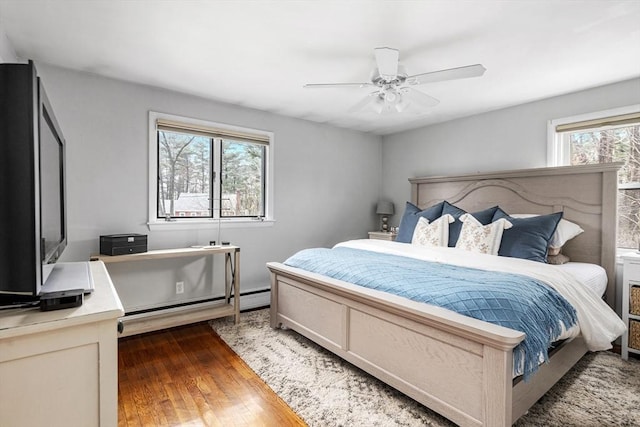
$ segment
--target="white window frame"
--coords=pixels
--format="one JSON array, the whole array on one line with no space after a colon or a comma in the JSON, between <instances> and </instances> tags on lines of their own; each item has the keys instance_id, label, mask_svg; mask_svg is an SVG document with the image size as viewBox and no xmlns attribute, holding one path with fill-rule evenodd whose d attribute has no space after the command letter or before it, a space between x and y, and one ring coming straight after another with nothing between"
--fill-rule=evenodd
<instances>
[{"instance_id":1,"label":"white window frame","mask_svg":"<svg viewBox=\"0 0 640 427\"><path fill-rule=\"evenodd\" d=\"M274 206L274 133L269 131L247 128L158 112L149 111L148 131L149 135L149 162L148 220L147 224L150 230L186 230L228 228L239 228L271 226L275 223ZM270 140L266 151L265 180L265 217L247 218L206 218L172 217L170 221L157 217L158 163L158 146L156 122L161 119L219 129L234 132L248 133L265 136ZM214 185L214 199L218 192L218 185ZM220 152L212 153L213 158L219 158ZM219 147L214 149L219 151Z\"/></svg>"},{"instance_id":2,"label":"white window frame","mask_svg":"<svg viewBox=\"0 0 640 427\"><path fill-rule=\"evenodd\" d=\"M556 131L557 126L566 124L598 119L615 116L640 112L640 104L636 104L630 106L578 115L557 119L549 120L547 126L547 164L549 167L570 165L570 153L568 141L563 141L561 137Z\"/></svg>"},{"instance_id":3,"label":"white window frame","mask_svg":"<svg viewBox=\"0 0 640 427\"><path fill-rule=\"evenodd\" d=\"M560 125L598 119L615 116L636 113L640 113L640 104L635 104L629 106L589 113L562 118L549 120L547 126L547 165L551 167L558 166L565 166L570 165L570 156L569 141L556 132L556 127ZM618 256L623 255L624 253L633 251L636 249L622 248L617 249Z\"/></svg>"}]
</instances>

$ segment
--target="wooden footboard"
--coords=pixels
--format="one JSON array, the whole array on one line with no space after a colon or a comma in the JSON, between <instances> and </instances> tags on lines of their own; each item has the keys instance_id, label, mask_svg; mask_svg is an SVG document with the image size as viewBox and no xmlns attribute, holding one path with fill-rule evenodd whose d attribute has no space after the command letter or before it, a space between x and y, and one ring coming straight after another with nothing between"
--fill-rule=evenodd
<instances>
[{"instance_id":1,"label":"wooden footboard","mask_svg":"<svg viewBox=\"0 0 640 427\"><path fill-rule=\"evenodd\" d=\"M512 350L524 337L523 333L456 314L447 310L410 301L276 263L267 263L271 273L271 327L285 326L294 330L460 425L467 426L506 426L512 424Z\"/></svg>"}]
</instances>

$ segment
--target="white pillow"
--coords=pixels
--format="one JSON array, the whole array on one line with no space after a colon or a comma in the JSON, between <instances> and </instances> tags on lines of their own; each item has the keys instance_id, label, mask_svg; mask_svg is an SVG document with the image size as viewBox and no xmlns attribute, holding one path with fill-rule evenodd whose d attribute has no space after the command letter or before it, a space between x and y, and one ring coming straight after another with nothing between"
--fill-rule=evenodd
<instances>
[{"instance_id":1,"label":"white pillow","mask_svg":"<svg viewBox=\"0 0 640 427\"><path fill-rule=\"evenodd\" d=\"M411 243L420 246L448 246L449 224L455 221L452 215L446 214L430 223L425 217L420 217L414 231Z\"/></svg>"},{"instance_id":2,"label":"white pillow","mask_svg":"<svg viewBox=\"0 0 640 427\"><path fill-rule=\"evenodd\" d=\"M548 244L549 248L559 249L569 241L585 231L577 224L564 219L561 219L557 227ZM540 216L536 214L514 214L510 217L519 218L526 218Z\"/></svg>"},{"instance_id":3,"label":"white pillow","mask_svg":"<svg viewBox=\"0 0 640 427\"><path fill-rule=\"evenodd\" d=\"M499 250L504 230L512 227L511 223L505 219L501 218L487 225L482 225L473 215L465 214L459 218L463 223L458 240L455 247L469 251L474 252L493 255L497 255Z\"/></svg>"}]
</instances>

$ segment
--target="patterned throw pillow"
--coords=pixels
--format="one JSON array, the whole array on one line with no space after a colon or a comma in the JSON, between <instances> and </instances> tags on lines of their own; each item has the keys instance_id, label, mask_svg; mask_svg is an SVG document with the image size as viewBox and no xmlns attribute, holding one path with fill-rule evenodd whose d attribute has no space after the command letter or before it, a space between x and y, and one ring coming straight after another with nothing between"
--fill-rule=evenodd
<instances>
[{"instance_id":1,"label":"patterned throw pillow","mask_svg":"<svg viewBox=\"0 0 640 427\"><path fill-rule=\"evenodd\" d=\"M407 243L411 243L412 237L419 218L423 217L430 221L434 221L442 215L444 202L438 203L423 210L409 202L406 202L405 211L401 219L397 236L395 240L396 242Z\"/></svg>"},{"instance_id":2,"label":"patterned throw pillow","mask_svg":"<svg viewBox=\"0 0 640 427\"><path fill-rule=\"evenodd\" d=\"M455 247L469 251L486 254L497 255L499 250L504 230L512 227L512 224L504 218L502 218L487 225L482 225L476 218L469 214L464 214L459 218L463 223L459 238Z\"/></svg>"},{"instance_id":3,"label":"patterned throw pillow","mask_svg":"<svg viewBox=\"0 0 640 427\"><path fill-rule=\"evenodd\" d=\"M449 224L455 220L451 214L446 214L430 223L425 217L420 217L414 231L411 243L414 245L423 246L448 246L449 228Z\"/></svg>"},{"instance_id":4,"label":"patterned throw pillow","mask_svg":"<svg viewBox=\"0 0 640 427\"><path fill-rule=\"evenodd\" d=\"M444 204L442 214L450 214L454 217L455 221L450 224L448 247L454 247L457 241L462 227L462 222L458 219L467 212L464 210L444 200ZM493 219L493 216L498 209L498 206L494 206L481 211L471 213L481 224L486 225L491 223Z\"/></svg>"}]
</instances>

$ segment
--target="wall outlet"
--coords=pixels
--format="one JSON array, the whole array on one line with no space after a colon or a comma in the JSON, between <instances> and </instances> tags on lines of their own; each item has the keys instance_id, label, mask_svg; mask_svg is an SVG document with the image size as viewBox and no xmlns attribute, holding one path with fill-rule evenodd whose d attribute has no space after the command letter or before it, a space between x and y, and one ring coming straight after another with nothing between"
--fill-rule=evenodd
<instances>
[{"instance_id":1,"label":"wall outlet","mask_svg":"<svg viewBox=\"0 0 640 427\"><path fill-rule=\"evenodd\" d=\"M182 281L178 281L180 282L176 282L176 294L183 294L184 292L184 282Z\"/></svg>"}]
</instances>

